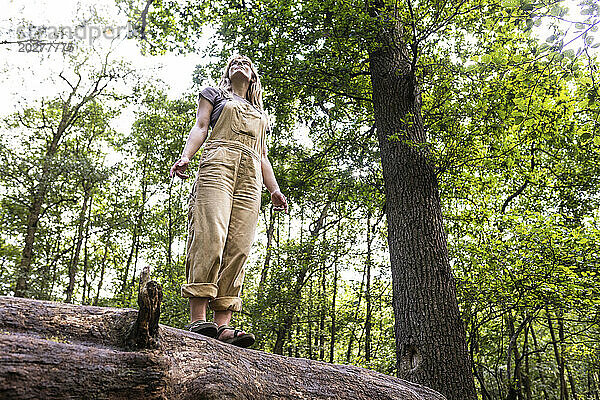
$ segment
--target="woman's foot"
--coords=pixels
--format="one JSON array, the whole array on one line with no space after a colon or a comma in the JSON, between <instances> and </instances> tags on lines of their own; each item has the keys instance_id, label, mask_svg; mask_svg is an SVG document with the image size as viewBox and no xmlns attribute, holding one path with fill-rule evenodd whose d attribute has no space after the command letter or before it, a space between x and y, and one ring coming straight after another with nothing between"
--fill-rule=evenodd
<instances>
[{"instance_id":1,"label":"woman's foot","mask_svg":"<svg viewBox=\"0 0 600 400\"><path fill-rule=\"evenodd\" d=\"M247 333L239 329L234 328L227 325L221 325L217 331L216 338L222 342L245 348L250 346L254 344L255 340L255 336L251 333Z\"/></svg>"},{"instance_id":2,"label":"woman's foot","mask_svg":"<svg viewBox=\"0 0 600 400\"><path fill-rule=\"evenodd\" d=\"M218 325L213 322L209 322L202 320L198 320L191 323L187 328L189 331L206 336L213 338L215 338L217 334Z\"/></svg>"}]
</instances>

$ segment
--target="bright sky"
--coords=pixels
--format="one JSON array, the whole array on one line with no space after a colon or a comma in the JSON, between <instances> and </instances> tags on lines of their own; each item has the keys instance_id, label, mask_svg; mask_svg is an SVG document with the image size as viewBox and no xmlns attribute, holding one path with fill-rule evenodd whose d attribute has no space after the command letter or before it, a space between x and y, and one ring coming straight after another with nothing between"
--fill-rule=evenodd
<instances>
[{"instance_id":1,"label":"bright sky","mask_svg":"<svg viewBox=\"0 0 600 400\"><path fill-rule=\"evenodd\" d=\"M6 115L18 110L25 104L30 104L43 98L53 97L67 88L66 83L58 78L59 72L72 70L68 58L61 51L29 52L20 52L18 43L0 46L0 91L0 116ZM102 23L89 23L87 32L88 38L92 27L96 29L112 26L116 28L127 25L127 17L119 13L114 0L0 0L0 40L15 40L17 36L16 28L23 25L21 20L26 20L36 26L74 27L74 21L88 18L95 13L107 21ZM206 65L219 60L208 59L199 54L177 55L173 54L153 57L140 55L136 39L120 39L113 42L106 38L100 38L95 41L95 48L107 48L112 45L115 49L115 59L125 59L132 64L136 71L151 80L158 79L163 81L169 97L176 98L192 88L192 73L198 64ZM127 107L116 120L111 122L112 127L124 133L128 133L133 119L134 107ZM570 13L563 18L570 20L582 20L586 17L580 15L581 7L578 0L566 0L563 4L568 6ZM310 140L305 129L298 127L294 133L301 142L310 146ZM544 25L535 29L537 35L543 42L552 32ZM200 34L202 43L207 43L214 31L206 27ZM89 39L75 41L83 48L90 49ZM581 46L581 39L577 39L569 47L575 50ZM578 35L571 30L565 42ZM126 85L122 84L119 88L127 91ZM510 3L518 0L505 0Z\"/></svg>"},{"instance_id":2,"label":"bright sky","mask_svg":"<svg viewBox=\"0 0 600 400\"><path fill-rule=\"evenodd\" d=\"M65 58L61 52L27 53L18 51L19 45L14 44L0 46L0 75L0 88L2 92L0 99L0 115L5 115L19 108L18 101L38 99L44 96L51 96L58 92L64 83L48 84L47 79L58 74L65 64ZM119 14L113 0L0 0L1 13L0 18L0 40L14 39L17 33L9 31L19 26L22 19L28 20L35 25L73 26L73 22L77 17L92 15L91 9L95 8L99 14L108 21L105 25L124 26L127 20L123 14ZM117 47L116 55L130 61L138 71L145 71L148 77L155 77L163 80L168 88L170 97L177 97L191 87L192 72L197 64L206 64L215 60L208 60L198 55L170 55L155 57L140 56L135 39L124 39ZM564 3L570 8L570 15L565 17L574 20L583 20L578 0L569 0ZM551 34L543 28L537 28L538 34L542 41ZM201 37L206 43L212 32L207 28ZM97 42L105 47L110 44L109 39L101 38ZM79 41L80 45L87 46L86 41ZM576 49L580 42L570 45ZM151 71L156 67L161 67L159 71Z\"/></svg>"},{"instance_id":3,"label":"bright sky","mask_svg":"<svg viewBox=\"0 0 600 400\"><path fill-rule=\"evenodd\" d=\"M1 71L0 86L2 93L0 97L0 116L18 110L20 101L26 101L54 95L65 87L65 82L58 80L53 84L47 80L51 77L55 77L66 66L65 57L61 51L46 51L42 53L30 52L19 52L19 44L0 46ZM50 0L0 0L1 13L0 20L0 40L15 39L17 35L13 30L22 25L20 22L23 18L35 25L74 27L73 21L78 16L91 16L90 8L95 7L99 14L109 22L97 26L125 26L127 19L123 14L119 15L113 0L63 0L59 2ZM123 39L112 44L116 49L115 58L128 60L140 72L149 78L158 78L165 82L170 98L178 97L192 86L192 74L197 64L205 65L210 61L198 54L154 56L140 56L135 39ZM101 46L106 47L111 45L111 41L105 38L101 38L96 41ZM89 48L87 40L76 41L82 46ZM203 36L204 41L208 39L210 32L206 31Z\"/></svg>"}]
</instances>

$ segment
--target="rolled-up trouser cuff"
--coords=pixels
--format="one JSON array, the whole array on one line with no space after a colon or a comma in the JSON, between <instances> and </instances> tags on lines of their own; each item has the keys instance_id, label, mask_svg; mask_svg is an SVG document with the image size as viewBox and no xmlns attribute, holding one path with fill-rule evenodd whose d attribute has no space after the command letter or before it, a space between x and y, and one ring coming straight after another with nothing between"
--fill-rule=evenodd
<instances>
[{"instance_id":1,"label":"rolled-up trouser cuff","mask_svg":"<svg viewBox=\"0 0 600 400\"><path fill-rule=\"evenodd\" d=\"M183 284L181 288L181 295L186 298L195 297L207 297L212 299L216 297L218 292L218 288L216 284L210 283L191 283L189 284Z\"/></svg>"},{"instance_id":2,"label":"rolled-up trouser cuff","mask_svg":"<svg viewBox=\"0 0 600 400\"><path fill-rule=\"evenodd\" d=\"M221 297L215 298L209 302L209 306L212 310L217 311L221 311L230 310L236 312L241 311L241 298L237 297L225 297Z\"/></svg>"}]
</instances>

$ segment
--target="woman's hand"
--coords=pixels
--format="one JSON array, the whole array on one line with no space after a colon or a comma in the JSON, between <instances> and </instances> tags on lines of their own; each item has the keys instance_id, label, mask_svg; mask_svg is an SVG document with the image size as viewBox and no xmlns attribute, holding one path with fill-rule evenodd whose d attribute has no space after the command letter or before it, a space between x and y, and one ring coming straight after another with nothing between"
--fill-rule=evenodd
<instances>
[{"instance_id":1,"label":"woman's hand","mask_svg":"<svg viewBox=\"0 0 600 400\"><path fill-rule=\"evenodd\" d=\"M179 178L184 179L188 178L190 176L184 173L186 170L190 161L189 157L183 156L171 167L170 172L170 177L173 177L175 173Z\"/></svg>"},{"instance_id":2,"label":"woman's hand","mask_svg":"<svg viewBox=\"0 0 600 400\"><path fill-rule=\"evenodd\" d=\"M286 215L288 212L288 205L286 197L284 196L280 190L276 190L275 192L271 193L271 200L275 211L285 211Z\"/></svg>"},{"instance_id":3,"label":"woman's hand","mask_svg":"<svg viewBox=\"0 0 600 400\"><path fill-rule=\"evenodd\" d=\"M171 179L175 175L182 179L185 179L189 177L185 172L191 159L207 138L210 118L213 109L213 105L205 97L200 97L198 105L196 124L191 129L180 159L170 168L170 175Z\"/></svg>"}]
</instances>

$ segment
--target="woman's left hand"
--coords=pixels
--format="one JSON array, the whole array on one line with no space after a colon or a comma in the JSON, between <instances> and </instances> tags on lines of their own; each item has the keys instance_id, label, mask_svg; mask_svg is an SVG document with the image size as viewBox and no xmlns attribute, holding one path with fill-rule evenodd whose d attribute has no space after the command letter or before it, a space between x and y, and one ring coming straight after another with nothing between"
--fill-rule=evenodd
<instances>
[{"instance_id":1,"label":"woman's left hand","mask_svg":"<svg viewBox=\"0 0 600 400\"><path fill-rule=\"evenodd\" d=\"M271 200L275 211L285 211L286 215L288 212L288 205L286 197L283 194L279 189L271 194Z\"/></svg>"}]
</instances>

